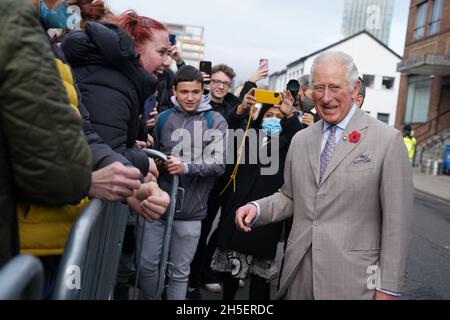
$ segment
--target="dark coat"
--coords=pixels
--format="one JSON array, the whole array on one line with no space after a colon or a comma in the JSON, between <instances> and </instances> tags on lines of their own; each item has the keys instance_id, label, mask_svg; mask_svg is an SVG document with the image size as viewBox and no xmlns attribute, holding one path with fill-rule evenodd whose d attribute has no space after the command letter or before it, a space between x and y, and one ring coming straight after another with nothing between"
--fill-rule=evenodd
<instances>
[{"instance_id":1,"label":"dark coat","mask_svg":"<svg viewBox=\"0 0 450 320\"><path fill-rule=\"evenodd\" d=\"M36 9L25 0L0 0L0 28L1 32L0 59L1 82L0 87L0 257L0 267L18 252L19 247L16 206L17 202L58 206L78 202L89 192L92 161L91 154L81 129L80 118L69 104L67 93L57 72L53 55L50 46L37 16Z\"/></svg>"},{"instance_id":2,"label":"dark coat","mask_svg":"<svg viewBox=\"0 0 450 320\"><path fill-rule=\"evenodd\" d=\"M233 250L265 259L273 259L276 255L277 245L280 239L282 230L282 222L261 227L255 229L250 233L244 233L237 230L234 222L236 210L240 207L248 203L271 195L279 190L282 186L284 182L284 166L285 160L292 138L302 127L297 117L293 116L290 120L282 121L283 132L280 138L279 146L280 150L279 169L276 175L266 176L261 175L261 168L265 167L261 163L255 164L248 164L240 165L236 179L236 192L233 192L232 184L227 190L224 196L221 219L219 225L218 247L223 251L228 250ZM233 112L229 118L230 129L242 128L242 123L247 122L242 120L246 117L239 117ZM262 152L262 148L270 148L271 144L270 139L266 147L258 146L258 153ZM248 159L249 148L247 142L245 158Z\"/></svg>"},{"instance_id":3,"label":"dark coat","mask_svg":"<svg viewBox=\"0 0 450 320\"><path fill-rule=\"evenodd\" d=\"M139 55L135 54L133 40L119 27L109 24L104 25L89 21L86 25L86 31L75 31L68 34L64 39L61 46L76 75L78 85L81 91L83 102L90 114L90 118L93 128L108 145L115 151L122 154L146 176L148 169L148 157L136 145L139 127L139 115L143 114L143 109L146 99L154 92L157 82L156 78L143 70L139 65Z\"/></svg>"}]
</instances>

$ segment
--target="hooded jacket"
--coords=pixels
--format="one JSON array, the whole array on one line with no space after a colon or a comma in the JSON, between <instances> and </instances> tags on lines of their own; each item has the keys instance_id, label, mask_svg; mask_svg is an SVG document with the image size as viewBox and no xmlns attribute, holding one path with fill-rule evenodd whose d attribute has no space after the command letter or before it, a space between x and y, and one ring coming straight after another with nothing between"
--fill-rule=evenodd
<instances>
[{"instance_id":1,"label":"hooded jacket","mask_svg":"<svg viewBox=\"0 0 450 320\"><path fill-rule=\"evenodd\" d=\"M136 145L139 123L139 117L143 112L145 101L154 92L157 82L156 78L143 70L139 64L140 57L134 50L134 42L123 29L111 24L101 24L93 22L87 22L85 31L80 30L69 33L64 39L61 46L74 71L83 99L84 104L88 110L93 128L113 150L124 155L145 176L148 171L148 157Z\"/></svg>"},{"instance_id":2,"label":"hooded jacket","mask_svg":"<svg viewBox=\"0 0 450 320\"><path fill-rule=\"evenodd\" d=\"M202 100L196 111L189 113L182 108L175 97L171 99L174 106L174 111L169 117L163 128L159 129L158 125L159 116L156 118L157 126L154 131L155 147L163 153L177 155L174 148L183 144L182 159L185 164L185 174L180 177L180 187L185 189L184 201L177 197L177 212L175 216L175 220L203 220L206 216L208 198L217 177L223 174L225 169L226 131L228 127L227 123L220 113L212 111L209 96L203 96ZM213 124L211 129L216 131L217 136L212 139L203 138L208 127L205 115L209 110L212 114ZM160 177L159 184L163 190L169 191L171 178L169 174L163 173ZM158 136L157 131L161 131L161 140ZM209 152L212 150L219 150L215 153Z\"/></svg>"}]
</instances>

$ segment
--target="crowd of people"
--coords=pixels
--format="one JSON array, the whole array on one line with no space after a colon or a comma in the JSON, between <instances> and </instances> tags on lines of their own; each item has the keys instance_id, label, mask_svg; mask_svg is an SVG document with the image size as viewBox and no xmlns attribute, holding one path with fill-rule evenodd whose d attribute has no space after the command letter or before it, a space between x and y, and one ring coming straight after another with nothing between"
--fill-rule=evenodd
<instances>
[{"instance_id":1,"label":"crowd of people","mask_svg":"<svg viewBox=\"0 0 450 320\"><path fill-rule=\"evenodd\" d=\"M223 293L223 300L233 300L243 280L249 281L249 300L271 300L271 282L279 279L279 297L287 299L386 299L399 297L404 291L412 199L411 172L401 134L359 110L364 102L365 90L352 58L341 52L322 53L316 60L309 75L297 80L299 91L286 90L281 95L279 104L258 104L255 95L260 80L267 78L269 70L261 64L236 95L231 92L236 73L230 65L216 64L209 75L185 64L179 48L169 41L169 32L164 24L131 10L118 15L111 12L101 0L4 0L0 5L0 23L3 42L0 54L0 161L2 165L0 188L0 267L18 253L30 253L41 258L46 272L46 297L50 295L55 275L71 226L92 198L128 204L130 212L114 295L115 299L128 299L130 283L136 269L140 269L138 281L144 299L155 298L166 220L165 213L171 201L176 201L169 259L172 265L164 297L170 300L201 299L200 287ZM171 176L178 176L184 200L169 198ZM378 266L379 281L374 287L368 286L368 267ZM268 165L263 156L275 156L278 166L273 174L261 174ZM167 156L167 162L153 161L143 149L156 149ZM279 241L285 242L283 267L279 269L275 260ZM70 5L78 6L81 16L75 27L68 9ZM229 134L232 130L245 132L240 138ZM56 34L50 33L52 29L64 30ZM252 140L251 132L256 132L257 140Z\"/></svg>"}]
</instances>

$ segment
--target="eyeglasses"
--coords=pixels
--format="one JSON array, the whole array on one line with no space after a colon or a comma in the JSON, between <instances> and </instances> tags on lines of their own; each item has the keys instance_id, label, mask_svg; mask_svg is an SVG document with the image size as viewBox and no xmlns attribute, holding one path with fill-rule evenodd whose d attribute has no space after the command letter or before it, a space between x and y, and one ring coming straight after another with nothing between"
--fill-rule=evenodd
<instances>
[{"instance_id":1,"label":"eyeglasses","mask_svg":"<svg viewBox=\"0 0 450 320\"><path fill-rule=\"evenodd\" d=\"M215 79L211 79L211 83L216 86L224 85L222 86L227 87L229 87L227 88L231 87L231 83L227 81L223 81Z\"/></svg>"}]
</instances>

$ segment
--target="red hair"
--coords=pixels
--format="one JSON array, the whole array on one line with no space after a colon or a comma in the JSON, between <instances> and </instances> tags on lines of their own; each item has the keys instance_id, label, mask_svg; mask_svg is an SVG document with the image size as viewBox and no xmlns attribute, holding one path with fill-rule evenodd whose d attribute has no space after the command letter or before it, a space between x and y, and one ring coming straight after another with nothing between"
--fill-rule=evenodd
<instances>
[{"instance_id":1,"label":"red hair","mask_svg":"<svg viewBox=\"0 0 450 320\"><path fill-rule=\"evenodd\" d=\"M135 48L138 48L142 46L147 42L153 40L153 31L156 30L167 31L167 29L164 25L157 21L143 16L139 16L136 12L132 10L128 10L119 16L108 17L106 20L109 22L117 25L126 31L133 39L135 43Z\"/></svg>"},{"instance_id":2,"label":"red hair","mask_svg":"<svg viewBox=\"0 0 450 320\"><path fill-rule=\"evenodd\" d=\"M67 2L71 5L77 5L81 10L82 21L80 25L83 30L85 28L85 24L89 21L93 21L98 22L104 19L108 18L108 16L112 16L112 14L105 4L103 0L98 0L95 2L91 1L79 0L70 0ZM89 9L85 11L85 7L82 5L89 4Z\"/></svg>"}]
</instances>

